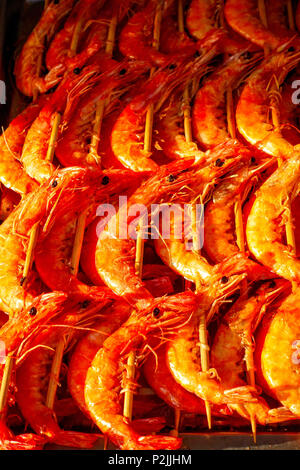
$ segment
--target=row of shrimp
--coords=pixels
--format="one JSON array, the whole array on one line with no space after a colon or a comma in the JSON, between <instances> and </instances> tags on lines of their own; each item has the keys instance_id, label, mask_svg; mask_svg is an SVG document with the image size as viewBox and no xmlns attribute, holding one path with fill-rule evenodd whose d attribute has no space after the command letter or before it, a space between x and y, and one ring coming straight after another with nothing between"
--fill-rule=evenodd
<instances>
[{"instance_id":1,"label":"row of shrimp","mask_svg":"<svg viewBox=\"0 0 300 470\"><path fill-rule=\"evenodd\" d=\"M0 137L0 338L6 356L0 365L0 449L40 449L53 444L67 447L92 448L103 435L116 447L126 450L181 449L184 429L205 430L209 411L214 429L238 429L292 426L300 419L300 340L299 247L300 115L296 98L300 57L300 3L287 0L54 0L48 2L17 56L14 69L16 87L26 98L23 111L5 126ZM78 269L74 268L73 257L81 219L83 223ZM54 378L59 383L53 403L49 402L49 385ZM58 376L52 371L60 346L64 347ZM133 397L132 417L123 411L128 396ZM151 145L144 146L151 109ZM143 250L137 249L141 234ZM202 366L205 349L207 367ZM28 252L33 255L28 269Z\"/></svg>"}]
</instances>

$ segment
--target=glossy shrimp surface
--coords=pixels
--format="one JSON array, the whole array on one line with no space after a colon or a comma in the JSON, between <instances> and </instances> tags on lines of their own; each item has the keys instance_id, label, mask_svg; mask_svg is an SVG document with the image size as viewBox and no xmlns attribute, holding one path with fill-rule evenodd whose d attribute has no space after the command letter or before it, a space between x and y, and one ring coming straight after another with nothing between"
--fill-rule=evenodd
<instances>
[{"instance_id":1,"label":"glossy shrimp surface","mask_svg":"<svg viewBox=\"0 0 300 470\"><path fill-rule=\"evenodd\" d=\"M264 285L253 295L249 298L240 298L233 306L225 316L215 336L211 351L211 355L212 367L215 367L219 374L222 383L228 388L245 386L247 382L243 378L246 369L249 374L254 374L254 365L253 352L254 346L252 338L254 330L264 314L266 310L267 305L282 292L287 285L282 284L282 280L278 282L272 281L268 284ZM244 417L254 416L258 423L264 425L287 420L293 417L288 411L281 408L271 410L264 399L259 397L257 403L246 403L241 406L232 404L231 407L241 414Z\"/></svg>"},{"instance_id":2,"label":"glossy shrimp surface","mask_svg":"<svg viewBox=\"0 0 300 470\"><path fill-rule=\"evenodd\" d=\"M256 193L254 202L247 221L246 232L248 246L252 254L263 264L279 275L291 281L299 282L299 260L292 253L285 243L284 236L284 221L288 215L289 208L288 201L289 196L293 201L299 182L299 168L300 163L299 156L296 155L287 161L269 177Z\"/></svg>"},{"instance_id":3,"label":"glossy shrimp surface","mask_svg":"<svg viewBox=\"0 0 300 470\"><path fill-rule=\"evenodd\" d=\"M285 52L274 54L263 62L250 76L242 92L237 106L236 115L236 121L239 132L250 144L270 155L284 159L291 157L295 150L294 146L282 136L280 129L274 125L270 119L271 107L277 109L276 91L285 78L288 73L297 63L299 58L297 53L285 51ZM275 87L275 92L272 86L272 82Z\"/></svg>"},{"instance_id":4,"label":"glossy shrimp surface","mask_svg":"<svg viewBox=\"0 0 300 470\"><path fill-rule=\"evenodd\" d=\"M262 376L264 380L267 384L268 390L276 399L296 417L300 417L299 376L299 317L298 313L299 305L299 292L295 292L287 297L275 311L268 321L263 324L257 339L258 345L258 351L257 358Z\"/></svg>"},{"instance_id":5,"label":"glossy shrimp surface","mask_svg":"<svg viewBox=\"0 0 300 470\"><path fill-rule=\"evenodd\" d=\"M231 138L229 134L227 123L226 96L226 91L236 88L243 77L257 62L262 57L258 54L253 56L248 52L244 52L232 56L225 64L221 66L211 75L207 79L204 84L199 90L195 98L192 110L192 120L194 137L206 148L210 148L225 142Z\"/></svg>"},{"instance_id":6,"label":"glossy shrimp surface","mask_svg":"<svg viewBox=\"0 0 300 470\"><path fill-rule=\"evenodd\" d=\"M264 26L259 16L257 0L226 0L224 12L227 22L234 30L252 42L263 48L267 45L270 49L275 50L282 44L282 40L270 30Z\"/></svg>"},{"instance_id":7,"label":"glossy shrimp surface","mask_svg":"<svg viewBox=\"0 0 300 470\"><path fill-rule=\"evenodd\" d=\"M145 343L151 339L151 335L159 328L162 334L167 334L167 330L170 326L174 326L188 317L195 307L195 296L191 293L182 293L163 299L157 299L149 304L147 309L132 314L124 325L108 338L96 355L88 371L85 386L85 400L92 418L104 433L116 444L124 450L163 449L178 449L181 445L181 439L167 436L141 436L134 431L130 422L123 417L120 399L120 376L124 367L124 363L130 350L141 352Z\"/></svg>"},{"instance_id":8,"label":"glossy shrimp surface","mask_svg":"<svg viewBox=\"0 0 300 470\"><path fill-rule=\"evenodd\" d=\"M17 86L22 93L28 96L33 96L35 89L42 93L48 90L58 83L62 76L63 71L59 67L52 70L52 72L45 77L40 77L40 68L45 45L44 42L52 36L63 18L69 13L73 4L73 0L62 0L59 2L50 2L49 6L45 9L41 18L24 45L16 62L14 71Z\"/></svg>"}]
</instances>

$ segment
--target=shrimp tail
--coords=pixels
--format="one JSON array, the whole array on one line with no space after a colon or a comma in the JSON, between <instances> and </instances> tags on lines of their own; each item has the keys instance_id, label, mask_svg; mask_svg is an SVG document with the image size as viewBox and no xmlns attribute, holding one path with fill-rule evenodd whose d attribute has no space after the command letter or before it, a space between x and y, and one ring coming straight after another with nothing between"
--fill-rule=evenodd
<instances>
[{"instance_id":1,"label":"shrimp tail","mask_svg":"<svg viewBox=\"0 0 300 470\"><path fill-rule=\"evenodd\" d=\"M148 436L143 436L139 437L137 444L137 449L142 450L161 450L159 449L168 450L175 450L179 449L182 445L182 440L183 439L169 436L163 436L159 435L155 436L151 435L146 435Z\"/></svg>"},{"instance_id":2,"label":"shrimp tail","mask_svg":"<svg viewBox=\"0 0 300 470\"><path fill-rule=\"evenodd\" d=\"M155 417L151 418L137 419L132 422L132 426L135 432L139 434L149 433L149 432L153 433L160 432L166 425L166 419L163 417Z\"/></svg>"},{"instance_id":3,"label":"shrimp tail","mask_svg":"<svg viewBox=\"0 0 300 470\"><path fill-rule=\"evenodd\" d=\"M2 441L0 438L0 446L1 450L42 450L44 446L48 442L43 437L32 434L24 434L13 438L12 440L6 440Z\"/></svg>"},{"instance_id":4,"label":"shrimp tail","mask_svg":"<svg viewBox=\"0 0 300 470\"><path fill-rule=\"evenodd\" d=\"M67 447L81 448L83 449L92 448L96 441L99 439L100 435L95 434L85 433L70 431L63 431L56 433L52 441L56 444Z\"/></svg>"},{"instance_id":5,"label":"shrimp tail","mask_svg":"<svg viewBox=\"0 0 300 470\"><path fill-rule=\"evenodd\" d=\"M257 394L257 390L253 387L249 386L242 386L240 387L236 387L232 389L229 389L224 391L225 399L226 403L231 404L244 403L256 403L258 400L256 396L255 395Z\"/></svg>"},{"instance_id":6,"label":"shrimp tail","mask_svg":"<svg viewBox=\"0 0 300 470\"><path fill-rule=\"evenodd\" d=\"M280 407L273 409L269 410L267 420L267 424L277 423L287 421L294 419L299 420L299 416L298 416L294 414L288 409L284 407Z\"/></svg>"},{"instance_id":7,"label":"shrimp tail","mask_svg":"<svg viewBox=\"0 0 300 470\"><path fill-rule=\"evenodd\" d=\"M236 274L240 274L244 273L247 274L249 280L255 281L272 279L278 277L268 269L261 265L249 259L247 253L238 253L230 258L226 258L220 265L219 264L217 269L222 272L222 275L230 276Z\"/></svg>"}]
</instances>

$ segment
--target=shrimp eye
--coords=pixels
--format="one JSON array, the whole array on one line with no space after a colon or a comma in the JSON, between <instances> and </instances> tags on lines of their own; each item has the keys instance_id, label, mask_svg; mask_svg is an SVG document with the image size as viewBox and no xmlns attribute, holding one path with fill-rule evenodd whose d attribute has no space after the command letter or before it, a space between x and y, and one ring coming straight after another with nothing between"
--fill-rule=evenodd
<instances>
[{"instance_id":1,"label":"shrimp eye","mask_svg":"<svg viewBox=\"0 0 300 470\"><path fill-rule=\"evenodd\" d=\"M78 67L76 67L73 71L73 73L78 75L79 73L80 75L81 69Z\"/></svg>"},{"instance_id":2,"label":"shrimp eye","mask_svg":"<svg viewBox=\"0 0 300 470\"><path fill-rule=\"evenodd\" d=\"M86 308L87 308L90 302L88 301L90 300L85 300L79 304L81 308L85 309Z\"/></svg>"},{"instance_id":3,"label":"shrimp eye","mask_svg":"<svg viewBox=\"0 0 300 470\"><path fill-rule=\"evenodd\" d=\"M229 280L227 276L223 276L221 279L221 283L224 284L226 284L228 281Z\"/></svg>"},{"instance_id":4,"label":"shrimp eye","mask_svg":"<svg viewBox=\"0 0 300 470\"><path fill-rule=\"evenodd\" d=\"M58 4L59 2L59 0L54 0L54 4Z\"/></svg>"},{"instance_id":5,"label":"shrimp eye","mask_svg":"<svg viewBox=\"0 0 300 470\"><path fill-rule=\"evenodd\" d=\"M22 277L20 281L20 286L24 286L23 285L26 279L26 277Z\"/></svg>"},{"instance_id":6,"label":"shrimp eye","mask_svg":"<svg viewBox=\"0 0 300 470\"><path fill-rule=\"evenodd\" d=\"M55 179L52 183L52 187L54 188L57 187L58 183Z\"/></svg>"},{"instance_id":7,"label":"shrimp eye","mask_svg":"<svg viewBox=\"0 0 300 470\"><path fill-rule=\"evenodd\" d=\"M196 51L194 54L194 58L198 58L200 55L199 51Z\"/></svg>"},{"instance_id":8,"label":"shrimp eye","mask_svg":"<svg viewBox=\"0 0 300 470\"><path fill-rule=\"evenodd\" d=\"M169 70L173 70L178 66L176 64L172 64L169 66Z\"/></svg>"},{"instance_id":9,"label":"shrimp eye","mask_svg":"<svg viewBox=\"0 0 300 470\"><path fill-rule=\"evenodd\" d=\"M256 163L256 158L255 157L251 157L251 162L252 164Z\"/></svg>"},{"instance_id":10,"label":"shrimp eye","mask_svg":"<svg viewBox=\"0 0 300 470\"><path fill-rule=\"evenodd\" d=\"M31 316L35 316L37 314L37 310L36 307L31 307L31 309L29 311L29 315Z\"/></svg>"},{"instance_id":11,"label":"shrimp eye","mask_svg":"<svg viewBox=\"0 0 300 470\"><path fill-rule=\"evenodd\" d=\"M269 288L275 288L276 286L276 284L274 280L272 280L269 284Z\"/></svg>"},{"instance_id":12,"label":"shrimp eye","mask_svg":"<svg viewBox=\"0 0 300 470\"><path fill-rule=\"evenodd\" d=\"M158 317L160 313L160 309L157 307L154 308L152 314L153 312L153 316L157 318Z\"/></svg>"},{"instance_id":13,"label":"shrimp eye","mask_svg":"<svg viewBox=\"0 0 300 470\"><path fill-rule=\"evenodd\" d=\"M170 183L175 181L177 177L172 174L170 176L169 174L168 180Z\"/></svg>"},{"instance_id":14,"label":"shrimp eye","mask_svg":"<svg viewBox=\"0 0 300 470\"><path fill-rule=\"evenodd\" d=\"M122 75L126 74L127 70L124 68L120 70L119 74Z\"/></svg>"},{"instance_id":15,"label":"shrimp eye","mask_svg":"<svg viewBox=\"0 0 300 470\"><path fill-rule=\"evenodd\" d=\"M246 52L242 54L242 56L245 60L249 60L251 57L251 55L249 51L246 51Z\"/></svg>"},{"instance_id":16,"label":"shrimp eye","mask_svg":"<svg viewBox=\"0 0 300 470\"><path fill-rule=\"evenodd\" d=\"M223 166L225 162L223 160L219 159L217 159L215 163L215 166L220 167L222 167Z\"/></svg>"},{"instance_id":17,"label":"shrimp eye","mask_svg":"<svg viewBox=\"0 0 300 470\"><path fill-rule=\"evenodd\" d=\"M294 52L295 50L295 49L292 45L288 50L288 52Z\"/></svg>"},{"instance_id":18,"label":"shrimp eye","mask_svg":"<svg viewBox=\"0 0 300 470\"><path fill-rule=\"evenodd\" d=\"M109 182L110 181L108 176L104 176L102 179L101 184L103 185L107 185Z\"/></svg>"}]
</instances>

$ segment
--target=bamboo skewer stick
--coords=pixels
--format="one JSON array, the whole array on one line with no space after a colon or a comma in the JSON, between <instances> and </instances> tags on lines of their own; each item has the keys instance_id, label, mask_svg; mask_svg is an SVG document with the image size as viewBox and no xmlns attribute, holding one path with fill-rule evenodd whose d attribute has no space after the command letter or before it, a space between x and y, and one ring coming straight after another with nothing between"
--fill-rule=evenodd
<instances>
[{"instance_id":1,"label":"bamboo skewer stick","mask_svg":"<svg viewBox=\"0 0 300 470\"><path fill-rule=\"evenodd\" d=\"M154 106L150 105L147 111L146 115L144 139L144 150L149 153L151 152ZM135 267L136 273L141 278L142 271L144 247L143 230L140 224L138 228L136 247ZM159 50L159 44L162 14L162 7L165 0L159 0L157 4L153 29L153 47ZM133 397L133 390L126 390L124 395L124 401L123 416L130 420L132 419ZM135 374L135 370L136 356L134 351L130 351L127 363L127 380L134 380ZM150 72L150 77L154 73L155 69L153 67Z\"/></svg>"},{"instance_id":2,"label":"bamboo skewer stick","mask_svg":"<svg viewBox=\"0 0 300 470\"><path fill-rule=\"evenodd\" d=\"M101 161L100 157L98 154L98 147L102 124L105 108L107 105L107 100L100 100L96 106L96 112L94 125L92 138L90 148L89 154L88 158L92 161L98 161L100 165ZM118 18L115 14L111 19L109 27L105 50L107 54L111 57L113 53Z\"/></svg>"},{"instance_id":3,"label":"bamboo skewer stick","mask_svg":"<svg viewBox=\"0 0 300 470\"><path fill-rule=\"evenodd\" d=\"M53 409L56 395L57 388L59 383L59 378L61 366L62 361L65 347L65 339L66 338L62 337L57 344L52 364L48 389L47 391L46 404L47 408ZM50 385L51 382L51 387Z\"/></svg>"},{"instance_id":4,"label":"bamboo skewer stick","mask_svg":"<svg viewBox=\"0 0 300 470\"><path fill-rule=\"evenodd\" d=\"M295 31L296 29L294 15L293 9L292 0L287 0L287 8L288 16L289 26L290 30Z\"/></svg>"},{"instance_id":5,"label":"bamboo skewer stick","mask_svg":"<svg viewBox=\"0 0 300 470\"><path fill-rule=\"evenodd\" d=\"M10 380L14 365L14 358L10 355L6 357L6 358L3 375L1 384L0 393L0 419L1 419L4 413L7 401L8 390L9 388Z\"/></svg>"}]
</instances>

